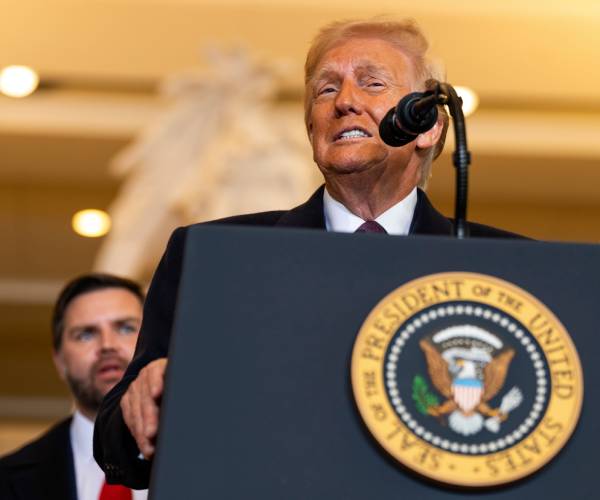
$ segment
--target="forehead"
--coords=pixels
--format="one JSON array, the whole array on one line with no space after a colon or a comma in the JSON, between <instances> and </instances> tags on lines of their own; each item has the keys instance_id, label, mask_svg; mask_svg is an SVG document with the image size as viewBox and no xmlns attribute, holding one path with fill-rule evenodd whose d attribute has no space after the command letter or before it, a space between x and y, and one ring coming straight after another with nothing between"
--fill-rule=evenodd
<instances>
[{"instance_id":1,"label":"forehead","mask_svg":"<svg viewBox=\"0 0 600 500\"><path fill-rule=\"evenodd\" d=\"M412 80L414 72L411 60L401 49L384 40L375 38L353 38L336 44L327 50L319 60L313 76L318 79L329 73L352 72L362 69L366 70L387 72L392 77Z\"/></svg>"},{"instance_id":2,"label":"forehead","mask_svg":"<svg viewBox=\"0 0 600 500\"><path fill-rule=\"evenodd\" d=\"M78 296L70 302L65 312L64 320L66 327L81 323L91 323L118 318L118 317L141 316L142 306L138 297L128 290L121 288L107 288L105 289L85 293Z\"/></svg>"}]
</instances>

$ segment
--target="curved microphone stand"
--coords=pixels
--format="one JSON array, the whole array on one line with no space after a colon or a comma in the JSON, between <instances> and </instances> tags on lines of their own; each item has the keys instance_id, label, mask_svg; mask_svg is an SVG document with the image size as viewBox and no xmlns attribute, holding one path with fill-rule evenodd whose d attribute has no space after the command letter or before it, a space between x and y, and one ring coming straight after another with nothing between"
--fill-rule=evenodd
<instances>
[{"instance_id":1,"label":"curved microphone stand","mask_svg":"<svg viewBox=\"0 0 600 500\"><path fill-rule=\"evenodd\" d=\"M454 235L460 239L465 238L469 236L468 226L466 221L468 190L468 170L471 160L471 156L467 147L466 128L464 115L462 109L462 100L451 85L447 83L436 82L433 92L438 96L438 103L447 105L453 120L453 125L455 137L455 150L453 154L453 163L456 170L455 213Z\"/></svg>"}]
</instances>

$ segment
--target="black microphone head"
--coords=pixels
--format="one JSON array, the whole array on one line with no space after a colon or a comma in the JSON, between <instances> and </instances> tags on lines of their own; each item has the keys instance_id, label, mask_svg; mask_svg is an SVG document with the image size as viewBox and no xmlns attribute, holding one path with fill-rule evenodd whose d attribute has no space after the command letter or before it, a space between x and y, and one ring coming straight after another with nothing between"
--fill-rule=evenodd
<instances>
[{"instance_id":1,"label":"black microphone head","mask_svg":"<svg viewBox=\"0 0 600 500\"><path fill-rule=\"evenodd\" d=\"M397 126L406 132L417 135L431 129L436 123L438 116L436 97L432 92L413 92L401 99L395 109L396 116L395 117Z\"/></svg>"},{"instance_id":2,"label":"black microphone head","mask_svg":"<svg viewBox=\"0 0 600 500\"><path fill-rule=\"evenodd\" d=\"M406 132L396 125L396 108L391 108L381 121L379 125L379 134L383 141L389 146L396 147L404 146L414 140L418 134L411 134Z\"/></svg>"}]
</instances>

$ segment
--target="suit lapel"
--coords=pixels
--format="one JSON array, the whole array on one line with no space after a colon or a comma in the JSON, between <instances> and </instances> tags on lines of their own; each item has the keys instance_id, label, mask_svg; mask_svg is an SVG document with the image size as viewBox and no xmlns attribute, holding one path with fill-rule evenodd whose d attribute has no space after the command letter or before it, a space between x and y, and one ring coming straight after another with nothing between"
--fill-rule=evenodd
<instances>
[{"instance_id":1,"label":"suit lapel","mask_svg":"<svg viewBox=\"0 0 600 500\"><path fill-rule=\"evenodd\" d=\"M70 441L70 425L71 419L67 419L56 426L38 441L35 446L27 450L11 467L14 472L11 476L11 488L17 499L57 499L76 500L76 491L72 453Z\"/></svg>"},{"instance_id":2,"label":"suit lapel","mask_svg":"<svg viewBox=\"0 0 600 500\"><path fill-rule=\"evenodd\" d=\"M76 486L74 466L70 437L69 427L67 427L66 435L61 441L60 446L53 455L53 457L48 459L44 465L43 480L45 484L46 495L50 495L54 498L76 499ZM53 496L55 492L59 492L59 496Z\"/></svg>"},{"instance_id":3,"label":"suit lapel","mask_svg":"<svg viewBox=\"0 0 600 500\"><path fill-rule=\"evenodd\" d=\"M309 199L307 202L284 213L275 225L282 227L297 227L302 228L325 229L325 223L323 205L323 196L324 186L321 186Z\"/></svg>"},{"instance_id":4,"label":"suit lapel","mask_svg":"<svg viewBox=\"0 0 600 500\"><path fill-rule=\"evenodd\" d=\"M453 225L450 220L437 211L432 205L423 191L418 188L418 194L417 203L409 232L409 234L449 235L453 234Z\"/></svg>"}]
</instances>

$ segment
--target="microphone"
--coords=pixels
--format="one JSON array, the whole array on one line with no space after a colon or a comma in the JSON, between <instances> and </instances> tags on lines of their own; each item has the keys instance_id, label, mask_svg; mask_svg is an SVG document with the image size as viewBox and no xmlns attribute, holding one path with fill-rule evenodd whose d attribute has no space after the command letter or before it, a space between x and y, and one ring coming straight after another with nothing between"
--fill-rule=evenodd
<instances>
[{"instance_id":1,"label":"microphone","mask_svg":"<svg viewBox=\"0 0 600 500\"><path fill-rule=\"evenodd\" d=\"M421 133L428 131L435 125L438 115L437 105L439 101L439 95L435 92L429 91L427 92L418 92L410 93L400 100L397 106L389 111L380 122L379 129L380 136L385 143L394 147L404 146L412 141Z\"/></svg>"}]
</instances>

